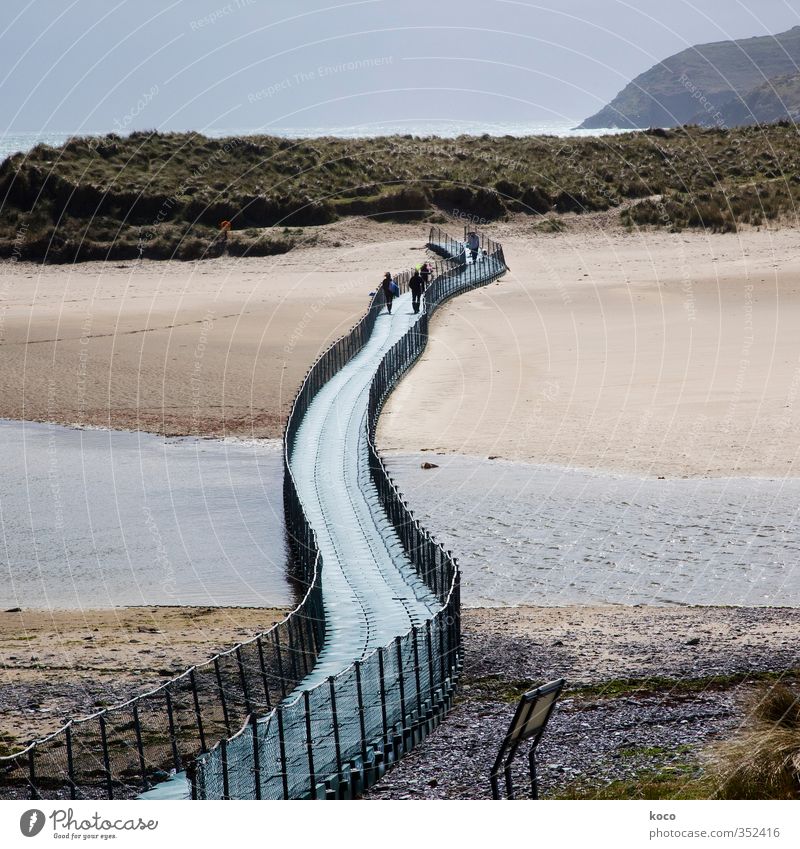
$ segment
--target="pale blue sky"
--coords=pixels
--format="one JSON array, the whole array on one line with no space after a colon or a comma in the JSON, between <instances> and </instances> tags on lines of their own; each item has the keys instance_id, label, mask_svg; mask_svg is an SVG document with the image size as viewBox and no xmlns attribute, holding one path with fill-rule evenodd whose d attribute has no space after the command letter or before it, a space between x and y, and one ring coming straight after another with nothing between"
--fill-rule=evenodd
<instances>
[{"instance_id":1,"label":"pale blue sky","mask_svg":"<svg viewBox=\"0 0 800 849\"><path fill-rule=\"evenodd\" d=\"M341 126L368 122L474 118L489 122L576 122L601 107L630 79L660 59L694 43L780 32L800 23L800 0L543 0L529 3L504 0L368 0L345 3L322 0L3 0L0 27L0 131L101 131L141 129L201 129Z\"/></svg>"}]
</instances>

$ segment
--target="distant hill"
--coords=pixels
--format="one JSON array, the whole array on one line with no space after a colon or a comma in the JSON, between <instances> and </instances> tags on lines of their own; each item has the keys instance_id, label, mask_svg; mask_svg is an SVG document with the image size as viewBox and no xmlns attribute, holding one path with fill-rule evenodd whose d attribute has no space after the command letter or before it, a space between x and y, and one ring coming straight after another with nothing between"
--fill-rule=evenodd
<instances>
[{"instance_id":1,"label":"distant hill","mask_svg":"<svg viewBox=\"0 0 800 849\"><path fill-rule=\"evenodd\" d=\"M782 120L797 121L800 117L800 72L775 77L763 83L743 96L729 101L713 114L709 114L705 111L699 112L690 122L708 126L724 126L728 127L772 123Z\"/></svg>"},{"instance_id":2,"label":"distant hill","mask_svg":"<svg viewBox=\"0 0 800 849\"><path fill-rule=\"evenodd\" d=\"M786 32L774 35L694 46L660 62L628 84L609 104L581 124L581 128L592 129L610 127L633 128L670 127L698 121L702 113L705 123L714 123L713 115L732 105L772 78L796 74L800 65L800 25Z\"/></svg>"}]
</instances>

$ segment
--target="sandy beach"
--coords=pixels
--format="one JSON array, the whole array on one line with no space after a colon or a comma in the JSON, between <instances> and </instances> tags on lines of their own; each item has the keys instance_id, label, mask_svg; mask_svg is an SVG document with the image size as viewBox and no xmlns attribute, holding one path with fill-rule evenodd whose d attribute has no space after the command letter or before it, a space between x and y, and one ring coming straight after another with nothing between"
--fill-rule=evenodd
<instances>
[{"instance_id":1,"label":"sandy beach","mask_svg":"<svg viewBox=\"0 0 800 849\"><path fill-rule=\"evenodd\" d=\"M0 264L0 418L84 424L182 435L279 437L292 399L306 371L321 350L358 321L385 269L404 269L422 254L426 228L366 226L365 232L335 224L326 230L318 245L279 256L255 259L222 258L197 262L86 263L81 265L49 266L7 262Z\"/></svg>"},{"instance_id":2,"label":"sandy beach","mask_svg":"<svg viewBox=\"0 0 800 849\"><path fill-rule=\"evenodd\" d=\"M800 315L800 231L789 229L724 235L645 233L592 229L587 222L580 232L522 237L519 224L499 233L511 270L499 283L452 301L435 317L431 341L422 359L390 399L379 434L382 448L409 451L431 450L587 468L629 471L651 476L784 476L797 474L800 362L796 329Z\"/></svg>"},{"instance_id":3,"label":"sandy beach","mask_svg":"<svg viewBox=\"0 0 800 849\"><path fill-rule=\"evenodd\" d=\"M390 399L379 436L383 448L409 451L429 450L666 476L795 475L800 361L795 331L800 315L800 233L793 228L722 235L629 233L600 215L573 219L565 234L536 233L531 219L519 219L492 227L492 235L502 241L511 270L500 282L447 304L435 318L432 338L423 359ZM313 358L363 313L367 296L385 269L403 269L421 260L428 227L360 221L320 227L316 246L269 258L50 266L4 263L0 280L5 296L0 321L0 416L146 430L171 434L279 436L292 397Z\"/></svg>"}]
</instances>

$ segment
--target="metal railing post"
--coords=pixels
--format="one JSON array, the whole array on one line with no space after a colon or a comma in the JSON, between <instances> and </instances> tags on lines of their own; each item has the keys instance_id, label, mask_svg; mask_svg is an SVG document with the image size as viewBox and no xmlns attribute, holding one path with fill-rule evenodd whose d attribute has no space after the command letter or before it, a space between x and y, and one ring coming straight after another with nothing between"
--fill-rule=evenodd
<instances>
[{"instance_id":1,"label":"metal railing post","mask_svg":"<svg viewBox=\"0 0 800 849\"><path fill-rule=\"evenodd\" d=\"M220 742L220 749L222 769L223 787L223 791L222 796L223 800L230 800L230 783L228 759L227 754L228 742L226 738L223 738Z\"/></svg>"},{"instance_id":2,"label":"metal railing post","mask_svg":"<svg viewBox=\"0 0 800 849\"><path fill-rule=\"evenodd\" d=\"M231 729L230 720L225 691L223 685L219 660L219 656L215 656L213 662L223 714L224 724L229 737L231 734Z\"/></svg>"},{"instance_id":3,"label":"metal railing post","mask_svg":"<svg viewBox=\"0 0 800 849\"><path fill-rule=\"evenodd\" d=\"M379 667L380 691L382 722L382 726L384 745L385 746L388 739L388 728L385 679L384 648L380 647L377 652Z\"/></svg>"},{"instance_id":4,"label":"metal railing post","mask_svg":"<svg viewBox=\"0 0 800 849\"><path fill-rule=\"evenodd\" d=\"M329 683L331 706L331 711L334 739L337 775L341 781L342 771L343 773L340 735L336 694L336 680L334 676L329 676Z\"/></svg>"},{"instance_id":5,"label":"metal railing post","mask_svg":"<svg viewBox=\"0 0 800 849\"><path fill-rule=\"evenodd\" d=\"M361 739L362 759L365 763L367 758L367 746L366 723L365 711L361 675L361 660L356 660L354 664L355 669L359 722Z\"/></svg>"},{"instance_id":6,"label":"metal railing post","mask_svg":"<svg viewBox=\"0 0 800 849\"><path fill-rule=\"evenodd\" d=\"M236 655L237 664L245 707L245 714L252 714L252 706L250 701L249 688L247 683L244 665L241 652L241 646L237 646L235 653Z\"/></svg>"},{"instance_id":7,"label":"metal railing post","mask_svg":"<svg viewBox=\"0 0 800 849\"><path fill-rule=\"evenodd\" d=\"M305 714L306 741L307 745L307 753L309 772L310 798L316 799L316 779L314 765L312 730L311 718L310 697L309 691L305 690L303 695Z\"/></svg>"},{"instance_id":8,"label":"metal railing post","mask_svg":"<svg viewBox=\"0 0 800 849\"><path fill-rule=\"evenodd\" d=\"M288 773L286 747L284 722L282 705L278 705L276 711L279 739L279 752L281 771L283 798L289 799Z\"/></svg>"},{"instance_id":9,"label":"metal railing post","mask_svg":"<svg viewBox=\"0 0 800 849\"><path fill-rule=\"evenodd\" d=\"M276 655L282 698L285 698L287 694L285 677L283 667L280 639L278 630L273 631Z\"/></svg>"},{"instance_id":10,"label":"metal railing post","mask_svg":"<svg viewBox=\"0 0 800 849\"><path fill-rule=\"evenodd\" d=\"M418 637L419 639L419 630L417 626L412 629L413 649L413 654L415 678L415 682L417 698L417 711L418 721L421 717L422 709L421 680L420 667Z\"/></svg>"},{"instance_id":11,"label":"metal railing post","mask_svg":"<svg viewBox=\"0 0 800 849\"><path fill-rule=\"evenodd\" d=\"M271 711L272 709L268 678L263 648L263 644L261 636L259 635L256 642L257 642L260 669L265 697L265 703L267 711Z\"/></svg>"},{"instance_id":12,"label":"metal railing post","mask_svg":"<svg viewBox=\"0 0 800 849\"><path fill-rule=\"evenodd\" d=\"M288 646L290 654L290 660L292 680L295 684L300 680L298 673L297 660L297 651L295 647L295 641L293 638L293 634L292 621L290 620L287 624Z\"/></svg>"},{"instance_id":13,"label":"metal railing post","mask_svg":"<svg viewBox=\"0 0 800 849\"><path fill-rule=\"evenodd\" d=\"M400 636L395 639L398 668L398 676L401 714L401 720L405 725L406 717L405 683L404 681L402 644Z\"/></svg>"},{"instance_id":14,"label":"metal railing post","mask_svg":"<svg viewBox=\"0 0 800 849\"><path fill-rule=\"evenodd\" d=\"M428 663L429 679L429 698L432 706L435 687L432 630L432 620L428 619L425 624L426 632L426 643Z\"/></svg>"},{"instance_id":15,"label":"metal railing post","mask_svg":"<svg viewBox=\"0 0 800 849\"><path fill-rule=\"evenodd\" d=\"M306 649L303 624L304 626L305 618L301 614L297 629L300 647L299 651L300 651L304 675L304 676L308 675L309 670Z\"/></svg>"},{"instance_id":16,"label":"metal railing post","mask_svg":"<svg viewBox=\"0 0 800 849\"><path fill-rule=\"evenodd\" d=\"M134 726L136 741L136 745L142 782L143 791L149 789L149 783L147 779L147 773L141 726L138 705L138 701L135 701L133 707Z\"/></svg>"},{"instance_id":17,"label":"metal railing post","mask_svg":"<svg viewBox=\"0 0 800 849\"><path fill-rule=\"evenodd\" d=\"M190 672L190 682L192 689L196 720L201 749L201 752L206 752L207 749L201 710L195 672L193 667Z\"/></svg>"},{"instance_id":18,"label":"metal railing post","mask_svg":"<svg viewBox=\"0 0 800 849\"><path fill-rule=\"evenodd\" d=\"M261 790L261 775L260 752L258 733L258 721L256 715L251 715L250 719L252 731L252 735L254 774L254 798L260 801L262 797Z\"/></svg>"}]
</instances>

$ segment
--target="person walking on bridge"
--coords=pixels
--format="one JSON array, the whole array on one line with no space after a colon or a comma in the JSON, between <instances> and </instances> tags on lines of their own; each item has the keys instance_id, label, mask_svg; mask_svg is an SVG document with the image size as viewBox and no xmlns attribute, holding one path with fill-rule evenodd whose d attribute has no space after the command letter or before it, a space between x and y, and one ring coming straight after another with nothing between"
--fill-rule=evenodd
<instances>
[{"instance_id":1,"label":"person walking on bridge","mask_svg":"<svg viewBox=\"0 0 800 849\"><path fill-rule=\"evenodd\" d=\"M472 263L476 263L478 254L480 248L480 238L476 232L472 231L467 235L467 245L470 251Z\"/></svg>"},{"instance_id":2,"label":"person walking on bridge","mask_svg":"<svg viewBox=\"0 0 800 849\"><path fill-rule=\"evenodd\" d=\"M422 279L423 285L423 292L429 283L432 273L432 269L430 263L426 261L422 266L419 273Z\"/></svg>"},{"instance_id":3,"label":"person walking on bridge","mask_svg":"<svg viewBox=\"0 0 800 849\"><path fill-rule=\"evenodd\" d=\"M391 273L387 271L381 283L381 287L384 293L388 314L392 314L392 302L395 296L399 294L399 287L393 279Z\"/></svg>"},{"instance_id":4,"label":"person walking on bridge","mask_svg":"<svg viewBox=\"0 0 800 849\"><path fill-rule=\"evenodd\" d=\"M409 285L412 295L412 305L414 313L418 313L420 308L420 303L421 297L424 292L426 287L426 283L420 271L416 268L409 280Z\"/></svg>"}]
</instances>

